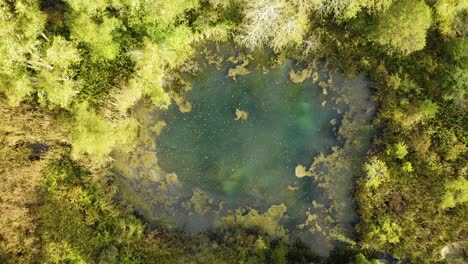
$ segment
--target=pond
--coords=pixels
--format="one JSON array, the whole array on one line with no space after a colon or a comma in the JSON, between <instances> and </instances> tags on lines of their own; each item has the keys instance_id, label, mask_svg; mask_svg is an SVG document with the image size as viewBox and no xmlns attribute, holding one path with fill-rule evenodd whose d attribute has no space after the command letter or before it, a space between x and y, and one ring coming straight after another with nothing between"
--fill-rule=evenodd
<instances>
[{"instance_id":1,"label":"pond","mask_svg":"<svg viewBox=\"0 0 468 264\"><path fill-rule=\"evenodd\" d=\"M191 111L183 114L174 103L167 112L162 113L161 118L167 124L159 136L157 148L157 155L161 169L167 172L174 172L182 182L219 197L234 206L243 205L264 207L276 203L292 200L294 196L301 196L296 192L288 190L288 186L295 188L301 185L302 180L295 177L295 167L299 164L311 164L315 154L328 151L335 142L335 138L330 120L338 118L338 113L329 107L322 107L321 103L325 100L321 87L314 85L310 79L300 85L289 81L291 61L287 59L285 63L265 74L258 69L247 75L238 77L236 81L226 77L226 72L217 70L213 68L202 73L192 82L192 89L188 94L187 99L192 105ZM236 118L236 110L246 113L246 118Z\"/></svg>"},{"instance_id":2,"label":"pond","mask_svg":"<svg viewBox=\"0 0 468 264\"><path fill-rule=\"evenodd\" d=\"M327 255L338 240L352 239L353 230L352 225L355 220L354 205L352 199L353 171L360 166L358 157L341 162L344 156L362 156L367 149L370 133L359 129L366 128L373 112L366 80L362 77L345 79L322 66L314 67L285 58L280 64L267 69L256 64L241 70L240 76L230 74L237 64L226 61L216 67L209 64L191 80L191 89L183 95L188 107L182 108L175 103L166 110L145 111L145 115L152 125L154 147L143 146L138 154L134 154L133 161L117 162L116 169L123 177L122 191L124 199L152 224L168 227L181 228L189 232L197 232L241 223L248 228L259 228L273 236L289 239L300 238L316 250L318 254ZM364 142L360 148L345 147L356 140L347 138L339 131L345 131L347 136L355 137L348 131L356 131L360 142ZM317 157L322 157L323 164L317 164L311 167ZM305 77L295 81L290 80L305 73ZM338 171L333 168L337 163L343 164ZM353 124L359 127L353 130Z\"/></svg>"}]
</instances>

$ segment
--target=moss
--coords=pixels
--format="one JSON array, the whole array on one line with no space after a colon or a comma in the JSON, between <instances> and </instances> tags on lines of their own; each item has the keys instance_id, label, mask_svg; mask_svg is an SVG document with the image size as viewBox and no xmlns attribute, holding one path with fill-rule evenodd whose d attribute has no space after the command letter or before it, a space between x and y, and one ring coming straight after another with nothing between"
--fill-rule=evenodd
<instances>
[{"instance_id":1,"label":"moss","mask_svg":"<svg viewBox=\"0 0 468 264\"><path fill-rule=\"evenodd\" d=\"M291 70L289 74L290 78L291 81L295 83L302 83L308 78L312 75L312 70L309 66L308 68L304 69L301 71L297 72L292 69Z\"/></svg>"},{"instance_id":2,"label":"moss","mask_svg":"<svg viewBox=\"0 0 468 264\"><path fill-rule=\"evenodd\" d=\"M226 228L234 226L239 226L243 228L250 229L258 229L263 231L272 236L279 237L285 239L289 238L286 229L279 223L287 210L286 206L283 204L279 205L273 205L265 212L261 215L256 209L237 209L235 214L226 216L221 219L220 224L222 227Z\"/></svg>"},{"instance_id":3,"label":"moss","mask_svg":"<svg viewBox=\"0 0 468 264\"><path fill-rule=\"evenodd\" d=\"M193 207L198 214L202 216L206 214L210 209L210 205L212 204L212 200L211 200L202 193L198 191L194 191L192 196L190 200L193 206Z\"/></svg>"},{"instance_id":4,"label":"moss","mask_svg":"<svg viewBox=\"0 0 468 264\"><path fill-rule=\"evenodd\" d=\"M240 75L240 76L249 74L251 72L245 67L247 67L250 61L251 57L250 58L242 53L237 57L229 57L227 60L239 65L237 65L233 68L228 69L228 77L232 78L232 79L236 80L236 77ZM240 64L237 63L243 62Z\"/></svg>"}]
</instances>

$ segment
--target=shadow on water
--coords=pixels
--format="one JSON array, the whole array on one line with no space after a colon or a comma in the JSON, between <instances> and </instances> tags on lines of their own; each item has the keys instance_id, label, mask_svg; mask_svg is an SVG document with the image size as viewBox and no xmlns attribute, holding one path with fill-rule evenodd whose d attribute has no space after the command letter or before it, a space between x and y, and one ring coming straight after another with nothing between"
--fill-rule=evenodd
<instances>
[{"instance_id":1,"label":"shadow on water","mask_svg":"<svg viewBox=\"0 0 468 264\"><path fill-rule=\"evenodd\" d=\"M162 124L153 135L153 147L140 146L140 151L132 157L117 158L116 171L122 175L122 197L141 215L155 225L184 229L188 232L200 232L214 229L237 222L249 228L257 226L273 236L279 236L293 241L298 238L313 248L321 255L327 256L337 243L332 241L345 241L353 239L353 222L356 218L352 198L353 179L360 170L360 158L367 150L370 132L358 130L369 125L373 107L364 77L346 80L322 67L312 68L316 75L298 83L290 82L290 72L301 67L289 59L267 71L252 66L248 68L251 73L231 78L227 77L234 64L226 61L219 70L210 65L191 80L192 89L184 97L191 105L191 111L182 113L174 102L168 110L142 111L153 132L158 124ZM305 177L296 177L295 169L302 164L307 170ZM363 147L349 147L350 143L359 137ZM324 157L324 164L317 163L318 156ZM148 155L153 162L140 161ZM345 164L338 169L333 166L341 162ZM308 169L317 162L316 168ZM240 117L236 113L246 113ZM331 148L339 145L340 149Z\"/></svg>"}]
</instances>

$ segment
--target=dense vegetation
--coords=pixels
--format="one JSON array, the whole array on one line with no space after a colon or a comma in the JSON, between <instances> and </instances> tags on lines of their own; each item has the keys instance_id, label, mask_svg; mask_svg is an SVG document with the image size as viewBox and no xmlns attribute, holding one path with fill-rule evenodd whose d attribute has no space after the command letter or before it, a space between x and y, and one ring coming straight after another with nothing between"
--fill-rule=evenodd
<instances>
[{"instance_id":1,"label":"dense vegetation","mask_svg":"<svg viewBox=\"0 0 468 264\"><path fill-rule=\"evenodd\" d=\"M328 261L332 263L380 263L366 260L389 254L398 259L418 263L433 263L441 260L440 250L450 243L468 243L468 186L466 93L468 81L467 2L462 0L383 0L367 1L345 0L171 0L143 1L111 0L80 1L0 0L0 178L2 182L0 205L0 262L13 263L142 263L167 262L226 263L298 263L320 261L301 243L289 244L254 229L228 229L188 237L173 231L150 229L128 208L119 204L116 194L118 184L112 171L113 153L132 151L144 126L133 114L135 106L142 101L162 109L180 98L185 82L183 72L196 66L192 60L203 45L230 42L246 50L270 49L279 54L307 62L320 58L336 69L348 75L365 74L369 77L379 108L373 122L375 138L357 179L355 193L360 221L357 227L360 238L347 248L336 250ZM352 149L322 158L316 162L332 163L336 155L352 156Z\"/></svg>"}]
</instances>

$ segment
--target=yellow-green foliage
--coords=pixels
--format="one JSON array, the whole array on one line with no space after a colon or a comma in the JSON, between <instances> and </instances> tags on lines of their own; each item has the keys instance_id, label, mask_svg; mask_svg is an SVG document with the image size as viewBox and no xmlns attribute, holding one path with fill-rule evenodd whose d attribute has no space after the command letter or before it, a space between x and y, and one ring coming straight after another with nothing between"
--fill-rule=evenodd
<instances>
[{"instance_id":1,"label":"yellow-green foliage","mask_svg":"<svg viewBox=\"0 0 468 264\"><path fill-rule=\"evenodd\" d=\"M405 54L409 54L415 51L423 49L426 43L426 32L431 25L431 10L423 1L417 0L405 0L396 2L386 13L382 14L379 18L375 40L378 44L390 47L390 50L397 51Z\"/></svg>"},{"instance_id":2,"label":"yellow-green foliage","mask_svg":"<svg viewBox=\"0 0 468 264\"><path fill-rule=\"evenodd\" d=\"M193 51L192 47L190 46L193 36L187 27L181 26L176 28L168 38L160 45L152 43L148 38L144 43L144 48L140 51L133 51L132 54L136 63L136 70L134 76L129 80L128 91L132 91L132 100L123 103L119 108L124 109L133 105L140 97L140 93L149 96L154 104L160 108L166 108L170 105L171 101L170 95L164 89L164 82L163 78L167 68L178 68L186 59L190 57Z\"/></svg>"},{"instance_id":3,"label":"yellow-green foliage","mask_svg":"<svg viewBox=\"0 0 468 264\"><path fill-rule=\"evenodd\" d=\"M77 72L72 68L75 66L81 61L80 55L74 43L66 40L61 36L57 36L53 38L51 46L46 48L44 58L33 56L29 63L37 69L39 82L38 83L38 92L39 102L52 108L57 107L68 109L73 99L78 94L78 83L73 79Z\"/></svg>"},{"instance_id":4,"label":"yellow-green foliage","mask_svg":"<svg viewBox=\"0 0 468 264\"><path fill-rule=\"evenodd\" d=\"M293 46L297 46L301 44L306 33L308 29L309 24L308 15L305 11L305 9L299 7L296 14L285 14L291 17L280 24L273 38L271 46L275 51L280 51L286 48Z\"/></svg>"},{"instance_id":5,"label":"yellow-green foliage","mask_svg":"<svg viewBox=\"0 0 468 264\"><path fill-rule=\"evenodd\" d=\"M370 161L370 162L365 164L364 169L366 173L366 183L365 183L367 188L376 188L383 182L389 179L389 173L386 164L382 161L376 158L375 158Z\"/></svg>"},{"instance_id":6,"label":"yellow-green foliage","mask_svg":"<svg viewBox=\"0 0 468 264\"><path fill-rule=\"evenodd\" d=\"M286 229L279 223L287 210L286 206L283 204L278 205L272 205L265 213L261 214L255 209L248 209L245 211L241 209L237 209L234 215L229 215L221 219L220 225L225 228L239 226L243 228L250 229L259 229L272 236L288 239L288 235Z\"/></svg>"},{"instance_id":7,"label":"yellow-green foliage","mask_svg":"<svg viewBox=\"0 0 468 264\"><path fill-rule=\"evenodd\" d=\"M37 195L39 172L47 160L29 161L29 144L44 143L67 153L70 142L76 158L86 156L97 162L109 161L114 150L128 151L136 135L145 136L137 150L121 162L124 170L131 170L127 163L139 164L146 169L155 168L158 159L144 147L152 146L155 135L137 128L145 120L134 121L135 105L148 97L157 108L167 108L173 99L188 111L190 106L172 86L181 75L175 74L194 54L194 47L208 41L234 41L252 49L267 47L286 56L309 61L313 55L348 73L358 71L370 76L375 98L380 105L375 122L378 128L368 162L363 167L364 177L359 177L355 194L359 211L359 245L370 251L387 252L416 263L436 263L443 245L466 238L467 201L465 112L466 70L467 0L440 0L431 2L416 0L174 0L94 0L41 1L37 0L0 1L0 100L18 108L1 108L0 126L4 131L0 144L4 145L0 169L6 183L0 204L2 216L0 262L13 263L34 262L55 263L133 263L173 262L226 263L281 263L291 256L284 244L273 245L267 238L237 233L223 241L231 241L225 246L204 237L196 247L187 239L183 241L159 231L143 239L141 223L113 203L111 181L102 183L107 177L98 173L92 175L67 157L54 162L42 177L41 196ZM332 155L316 157L314 178L333 202L315 201L302 227L318 230L328 236L325 240L336 239L352 244L342 231L341 224L352 190L343 190L340 186L353 186L342 175L362 168L355 147L345 151L333 148ZM253 228L284 239L289 235L280 223L286 212L285 205L275 205L262 214L253 209L237 211L222 219L223 227ZM164 194L178 184L175 174L161 175L153 171L144 177L161 179L154 192ZM362 130L341 126L339 140L365 148L365 143L358 143ZM205 214L212 203L199 193L194 193L191 206L200 214ZM238 61L229 75L248 74L245 61ZM49 125L56 116L68 125L59 133ZM310 72L291 72L291 81L302 82ZM224 61L214 57L217 68L222 68ZM357 263L369 263L364 257L358 256ZM41 258L31 259L39 247ZM154 127L155 134L161 132L161 123ZM158 204L171 204L167 199L161 198ZM18 117L14 123L11 113L16 111ZM194 60L189 68L199 68ZM341 123L348 123L346 114ZM142 209L151 208L148 202ZM349 105L356 108L363 103ZM370 129L364 124L359 128Z\"/></svg>"},{"instance_id":8,"label":"yellow-green foliage","mask_svg":"<svg viewBox=\"0 0 468 264\"><path fill-rule=\"evenodd\" d=\"M78 93L77 88L77 84L70 76L58 75L56 73L46 70L42 70L38 75L39 80L41 81L38 91L38 98L40 103L45 106L49 106L50 108L59 107L66 109L68 109L73 99Z\"/></svg>"},{"instance_id":9,"label":"yellow-green foliage","mask_svg":"<svg viewBox=\"0 0 468 264\"><path fill-rule=\"evenodd\" d=\"M99 59L112 60L118 55L120 47L119 43L113 40L113 33L121 24L120 20L103 16L101 23L96 23L88 14L82 13L72 14L71 17L72 21L70 26L72 38L89 45L89 47L94 59Z\"/></svg>"},{"instance_id":10,"label":"yellow-green foliage","mask_svg":"<svg viewBox=\"0 0 468 264\"><path fill-rule=\"evenodd\" d=\"M68 41L62 36L54 36L52 42L51 46L47 48L46 53L46 60L51 66L56 67L62 70L68 70L70 66L79 63L81 59L78 49L76 47L75 43Z\"/></svg>"},{"instance_id":11,"label":"yellow-green foliage","mask_svg":"<svg viewBox=\"0 0 468 264\"><path fill-rule=\"evenodd\" d=\"M5 93L8 99L9 104L13 106L17 106L29 95L34 91L32 83L29 78L26 74L21 74L23 75L13 77L12 79L9 79L8 83L2 83L0 90Z\"/></svg>"},{"instance_id":12,"label":"yellow-green foliage","mask_svg":"<svg viewBox=\"0 0 468 264\"><path fill-rule=\"evenodd\" d=\"M402 234L402 227L395 223L389 218L384 218L379 224L379 225L374 226L375 229L369 233L371 240L377 242L375 243L383 244L388 243L395 244L399 242Z\"/></svg>"},{"instance_id":13,"label":"yellow-green foliage","mask_svg":"<svg viewBox=\"0 0 468 264\"><path fill-rule=\"evenodd\" d=\"M408 154L407 145L404 143L400 142L394 145L394 154L398 159L402 159Z\"/></svg>"},{"instance_id":14,"label":"yellow-green foliage","mask_svg":"<svg viewBox=\"0 0 468 264\"><path fill-rule=\"evenodd\" d=\"M139 8L146 13L145 18L146 20L156 19L164 25L170 25L174 23L177 17L181 15L184 11L196 8L200 5L198 0L176 0L172 1L158 0L154 1L150 0L144 0L139 4Z\"/></svg>"},{"instance_id":15,"label":"yellow-green foliage","mask_svg":"<svg viewBox=\"0 0 468 264\"><path fill-rule=\"evenodd\" d=\"M140 91L141 93L149 95L155 105L162 108L167 108L170 103L170 98L163 88L163 76L164 72L163 67L162 57L158 46L146 40L143 51L135 51L136 69L135 76L129 80L129 89L131 90ZM130 105L133 105L133 101Z\"/></svg>"},{"instance_id":16,"label":"yellow-green foliage","mask_svg":"<svg viewBox=\"0 0 468 264\"><path fill-rule=\"evenodd\" d=\"M402 107L402 109L395 109L393 115L394 120L398 122L405 128L410 129L415 125L429 120L435 118L439 110L439 106L435 103L427 99L417 105L410 105Z\"/></svg>"},{"instance_id":17,"label":"yellow-green foliage","mask_svg":"<svg viewBox=\"0 0 468 264\"><path fill-rule=\"evenodd\" d=\"M459 178L446 184L445 189L445 195L443 196L441 206L443 209L452 208L458 205L461 205L468 202L468 180L461 176Z\"/></svg>"},{"instance_id":18,"label":"yellow-green foliage","mask_svg":"<svg viewBox=\"0 0 468 264\"><path fill-rule=\"evenodd\" d=\"M78 1L68 0L66 1L70 8L68 15L70 26L71 36L72 38L89 45L93 58L98 59L112 60L116 57L120 48L119 42L115 41L113 36L114 32L121 25L120 20L110 17L106 13L106 9L112 5L107 1L100 0L89 3L85 1Z\"/></svg>"},{"instance_id":19,"label":"yellow-green foliage","mask_svg":"<svg viewBox=\"0 0 468 264\"><path fill-rule=\"evenodd\" d=\"M183 63L190 58L194 51L191 45L194 37L194 35L188 27L183 25L181 25L176 28L170 34L159 48L164 62L169 68L174 69L178 68Z\"/></svg>"},{"instance_id":20,"label":"yellow-green foliage","mask_svg":"<svg viewBox=\"0 0 468 264\"><path fill-rule=\"evenodd\" d=\"M392 4L395 0L365 0L361 1L351 0L342 1L338 0L311 0L307 1L304 1L306 6L310 8L318 11L324 15L333 15L336 20L340 22L352 19L360 12L364 10L368 13L374 14L375 13L382 13L386 11Z\"/></svg>"},{"instance_id":21,"label":"yellow-green foliage","mask_svg":"<svg viewBox=\"0 0 468 264\"><path fill-rule=\"evenodd\" d=\"M412 172L413 170L412 164L409 162L405 162L402 167L402 170L405 172Z\"/></svg>"},{"instance_id":22,"label":"yellow-green foliage","mask_svg":"<svg viewBox=\"0 0 468 264\"><path fill-rule=\"evenodd\" d=\"M5 93L11 105L17 106L23 99L34 91L27 69L28 60L31 55L38 53L40 42L38 38L42 34L44 29L46 16L41 12L37 1L28 1L20 0L13 3L5 1L0 1L0 88L0 92Z\"/></svg>"},{"instance_id":23,"label":"yellow-green foliage","mask_svg":"<svg viewBox=\"0 0 468 264\"><path fill-rule=\"evenodd\" d=\"M434 7L435 21L439 29L442 34L448 37L454 37L456 34L456 20L458 15L465 10L465 13L468 8L468 1L462 0L440 0L435 3Z\"/></svg>"},{"instance_id":24,"label":"yellow-green foliage","mask_svg":"<svg viewBox=\"0 0 468 264\"><path fill-rule=\"evenodd\" d=\"M115 122L108 120L97 114L94 110L89 108L86 104L82 104L76 107L76 115L75 120L71 127L72 133L73 152L79 155L86 154L90 156L98 162L103 162L109 159L109 155L114 148L119 147L120 150L126 150L135 138L137 125L134 120L124 120Z\"/></svg>"},{"instance_id":25,"label":"yellow-green foliage","mask_svg":"<svg viewBox=\"0 0 468 264\"><path fill-rule=\"evenodd\" d=\"M110 1L104 0L96 0L91 2L84 0L65 0L65 1L71 8L74 12L81 12L85 13L89 15L102 15L107 7L110 6Z\"/></svg>"}]
</instances>

